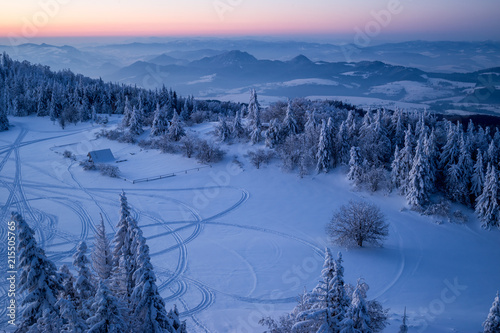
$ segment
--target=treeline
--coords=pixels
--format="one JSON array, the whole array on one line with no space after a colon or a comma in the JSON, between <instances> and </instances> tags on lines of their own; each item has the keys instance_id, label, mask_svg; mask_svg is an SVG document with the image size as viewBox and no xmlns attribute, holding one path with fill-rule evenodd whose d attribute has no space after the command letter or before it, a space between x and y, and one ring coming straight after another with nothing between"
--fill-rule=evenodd
<instances>
[{"instance_id":1,"label":"treeline","mask_svg":"<svg viewBox=\"0 0 500 333\"><path fill-rule=\"evenodd\" d=\"M36 242L34 232L20 214L13 213L12 218L18 230L18 259L20 303L23 307L15 333L36 332L108 333L141 332L170 333L186 333L186 324L180 321L177 309L166 311L163 299L159 293L146 239L131 212L124 192L120 196L120 216L111 245L107 237L103 219L97 228L92 254L88 256L86 243L82 241L78 245L73 256L73 270L77 273L75 277L66 265L62 265L58 270L55 264L47 258L44 251Z\"/></svg>"},{"instance_id":2,"label":"treeline","mask_svg":"<svg viewBox=\"0 0 500 333\"><path fill-rule=\"evenodd\" d=\"M114 114L123 114L127 101L133 107L140 108L145 114L145 125L151 125L153 112L158 104L162 107L170 107L182 116L183 120L190 120L194 122L202 122L208 119L216 120L218 114L233 113L241 108L240 104L228 102L212 101L195 101L193 97L181 97L174 91L165 87L155 90L148 90L129 85L106 83L99 79L92 79L79 74L75 74L69 70L54 72L47 66L32 64L26 61L21 62L13 60L5 52L0 58L0 131L8 129L8 121L5 115L24 116L35 114L42 117L49 116L51 120L59 122L63 128L68 124L83 121L91 121L106 122L106 116Z\"/></svg>"},{"instance_id":3,"label":"treeline","mask_svg":"<svg viewBox=\"0 0 500 333\"><path fill-rule=\"evenodd\" d=\"M402 110L391 111L385 110L362 112L352 109L340 109L326 102L315 102L299 99L283 103L276 103L265 109L260 108L255 90L251 94L246 121L242 123L241 112L232 118L220 118L216 132L220 141L243 140L254 144L263 143L278 154L286 171L297 170L301 176L311 172L326 173L339 166L349 167L348 178L357 185L376 191L384 187L389 190L396 189L405 196L411 208L430 214L446 209L446 204L432 200L435 194L475 209L485 228L500 227L500 192L499 188L500 152L500 130L496 128L476 126L471 119L465 128L459 121L455 124L445 119L440 119L428 112L410 112Z\"/></svg>"}]
</instances>

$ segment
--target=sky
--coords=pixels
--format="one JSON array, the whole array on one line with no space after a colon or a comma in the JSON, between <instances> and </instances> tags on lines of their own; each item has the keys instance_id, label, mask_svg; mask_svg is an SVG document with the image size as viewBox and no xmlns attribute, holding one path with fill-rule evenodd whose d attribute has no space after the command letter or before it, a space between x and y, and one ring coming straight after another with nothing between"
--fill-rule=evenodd
<instances>
[{"instance_id":1,"label":"sky","mask_svg":"<svg viewBox=\"0 0 500 333\"><path fill-rule=\"evenodd\" d=\"M47 37L116 36L307 36L325 36L349 40L363 34L373 39L402 40L418 39L429 40L498 40L500 28L500 0L482 0L478 2L458 0L246 0L90 0L37 0L3 1L0 15L0 37L9 38L13 41L27 42L31 39Z\"/></svg>"}]
</instances>

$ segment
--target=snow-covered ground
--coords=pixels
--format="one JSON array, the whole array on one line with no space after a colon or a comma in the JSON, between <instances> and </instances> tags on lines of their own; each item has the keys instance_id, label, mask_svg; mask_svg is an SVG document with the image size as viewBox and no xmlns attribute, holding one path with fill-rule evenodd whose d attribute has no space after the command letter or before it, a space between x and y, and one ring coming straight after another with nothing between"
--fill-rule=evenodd
<instances>
[{"instance_id":1,"label":"snow-covered ground","mask_svg":"<svg viewBox=\"0 0 500 333\"><path fill-rule=\"evenodd\" d=\"M57 265L70 264L78 241L85 240L92 244L95 227L102 212L110 238L118 219L119 193L125 190L134 214L148 239L160 289L169 308L176 303L191 332L260 332L264 329L256 323L262 316L277 316L294 308L297 294L315 286L321 271L324 247L329 245L333 252L342 251L345 262L345 279L353 284L362 276L371 287L367 297L374 298L390 309L391 324L384 332L397 332L405 305L409 316L410 332L479 332L496 293L500 286L500 231L482 231L472 211L462 209L469 219L466 224L436 223L438 218L426 217L405 209L404 199L395 194L371 194L353 191L341 171L299 178L296 174L282 173L277 162L257 170L245 156L247 150L256 148L237 144L226 146L228 154L222 162L212 167L151 182L132 184L123 180L105 177L96 172L83 171L78 163L62 156L64 150L72 151L80 161L91 150L110 148L118 159L126 161L117 164L126 176L135 179L199 167L195 160L101 139L93 139L100 127L87 124L72 125L63 130L45 118L10 118L14 128L0 134L0 218L7 222L11 211L18 210L35 229L38 241ZM390 234L383 248L345 249L329 244L323 229L335 210L350 200L360 198L379 205L390 224ZM204 124L192 129L206 136L212 125ZM0 284L0 304L5 304L7 283ZM0 327L6 327L5 305L0 310ZM0 236L6 239L6 223L1 223ZM119 121L114 115L110 123Z\"/></svg>"}]
</instances>

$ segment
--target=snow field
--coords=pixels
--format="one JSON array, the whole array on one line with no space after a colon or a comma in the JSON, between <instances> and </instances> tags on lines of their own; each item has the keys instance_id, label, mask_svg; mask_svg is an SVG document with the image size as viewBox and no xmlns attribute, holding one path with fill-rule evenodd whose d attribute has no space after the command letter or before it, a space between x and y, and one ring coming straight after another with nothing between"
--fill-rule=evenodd
<instances>
[{"instance_id":1,"label":"snow field","mask_svg":"<svg viewBox=\"0 0 500 333\"><path fill-rule=\"evenodd\" d=\"M235 144L223 147L229 152L224 160L210 168L157 181L135 184L102 176L97 172L83 171L77 162L61 157L64 150L71 150L80 161L89 150L110 148L118 159L129 160L117 164L124 175L135 178L158 175L199 166L195 160L101 139L95 140L93 133L101 128L87 124L72 125L63 130L44 118L10 118L15 127L0 135L0 184L1 220L7 220L13 210L19 211L36 231L37 240L57 266L70 264L78 242L85 239L91 248L95 227L102 212L110 238L118 220L119 192L125 190L134 215L148 240L160 290L169 308L176 303L191 332L259 332L264 330L257 322L262 316L276 316L293 309L296 295L317 285L323 261L324 247L329 245L334 253L343 251L346 282L353 284L362 276L370 286L369 299L375 298L390 309L391 320L386 332L397 332L405 305L409 318L410 332L472 332L480 330L499 284L500 266L499 230L482 231L472 212L461 208L470 218L466 224L435 223L436 218L421 216L405 209L404 199L395 194L353 192L342 170L299 178L296 174L283 173L276 161L257 170L244 155L260 147ZM341 248L329 244L324 229L334 211L352 199L362 199L380 206L390 225L389 237L382 248ZM192 127L203 137L209 136L210 124ZM0 303L4 303L6 283L0 288ZM4 222L0 230L0 237L7 237ZM243 164L242 169L233 162L234 156ZM6 319L3 306L0 311L2 320ZM111 117L111 124L120 119Z\"/></svg>"}]
</instances>

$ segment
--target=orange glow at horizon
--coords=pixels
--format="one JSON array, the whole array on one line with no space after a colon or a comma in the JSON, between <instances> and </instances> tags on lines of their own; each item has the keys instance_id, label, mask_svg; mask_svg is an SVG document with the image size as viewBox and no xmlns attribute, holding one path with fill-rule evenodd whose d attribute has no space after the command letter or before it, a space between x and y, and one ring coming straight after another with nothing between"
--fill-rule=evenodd
<instances>
[{"instance_id":1,"label":"orange glow at horizon","mask_svg":"<svg viewBox=\"0 0 500 333\"><path fill-rule=\"evenodd\" d=\"M363 29L367 23L374 20L373 13L387 9L388 0L359 0L348 2L330 2L315 0L274 0L270 2L266 0L192 0L181 2L176 2L161 0L150 0L140 3L129 0L86 0L82 1L68 0L25 0L16 2L5 2L0 13L0 37L17 36L27 39L34 37L127 36L231 35L354 34L357 28ZM465 25L471 30L481 31L481 26L489 33L500 25L495 14L500 10L500 2L496 0L483 0L481 6L463 3L459 6L450 6L453 0L421 0L417 2L407 2L400 0L402 8L401 13L390 18L390 23L382 28L382 33L425 33L463 31Z\"/></svg>"}]
</instances>

